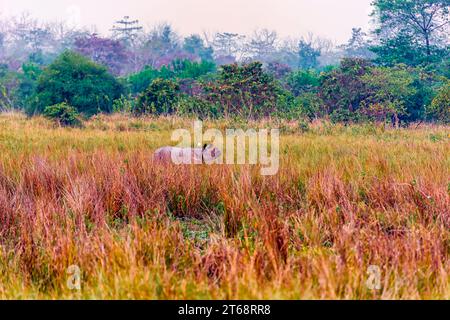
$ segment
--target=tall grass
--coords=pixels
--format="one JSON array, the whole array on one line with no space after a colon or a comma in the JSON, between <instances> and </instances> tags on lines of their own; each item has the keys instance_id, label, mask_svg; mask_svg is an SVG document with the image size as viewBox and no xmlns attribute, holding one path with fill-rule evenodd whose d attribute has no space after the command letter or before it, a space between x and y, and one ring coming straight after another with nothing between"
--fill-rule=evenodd
<instances>
[{"instance_id":1,"label":"tall grass","mask_svg":"<svg viewBox=\"0 0 450 320\"><path fill-rule=\"evenodd\" d=\"M88 122L84 129L61 129L41 118L27 119L17 114L0 115L0 298L163 299L381 299L450 298L450 140L448 127L425 127L395 130L369 126L337 126L315 123L305 134L294 123L263 122L244 125L257 127L278 126L284 130L281 142L281 164L278 176L262 177L256 166L178 166L153 164L152 153L158 147L170 143L171 129L191 127L190 119L165 118L140 120L123 117L99 117ZM66 284L68 278L67 267L77 264L82 272L81 291L70 290ZM381 269L381 290L367 288L368 269L373 264ZM222 121L205 124L210 127L235 127L236 123Z\"/></svg>"}]
</instances>

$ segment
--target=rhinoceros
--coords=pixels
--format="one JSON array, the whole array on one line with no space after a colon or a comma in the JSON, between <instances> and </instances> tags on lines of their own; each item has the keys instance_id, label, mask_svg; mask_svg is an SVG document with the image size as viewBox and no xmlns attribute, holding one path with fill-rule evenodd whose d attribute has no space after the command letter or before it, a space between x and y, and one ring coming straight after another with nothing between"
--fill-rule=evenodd
<instances>
[{"instance_id":1,"label":"rhinoceros","mask_svg":"<svg viewBox=\"0 0 450 320\"><path fill-rule=\"evenodd\" d=\"M161 163L169 163L171 162L175 164L209 164L219 158L222 154L220 150L212 145L205 144L202 148L188 148L172 147L168 146L157 149L154 154L154 161Z\"/></svg>"}]
</instances>

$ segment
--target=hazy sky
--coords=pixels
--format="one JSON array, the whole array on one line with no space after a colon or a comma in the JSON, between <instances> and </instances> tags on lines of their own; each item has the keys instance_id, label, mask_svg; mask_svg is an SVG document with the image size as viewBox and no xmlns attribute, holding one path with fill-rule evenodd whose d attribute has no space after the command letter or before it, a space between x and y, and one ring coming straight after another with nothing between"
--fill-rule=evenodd
<instances>
[{"instance_id":1,"label":"hazy sky","mask_svg":"<svg viewBox=\"0 0 450 320\"><path fill-rule=\"evenodd\" d=\"M47 20L62 20L81 25L97 25L100 32L106 33L111 28L113 21L126 15L139 19L144 26L149 26L162 22L170 22L180 34L200 33L204 31L226 31L247 34L251 33L254 29L263 27L276 30L282 36L299 37L309 32L329 38L338 42L345 42L350 36L352 27L368 27L371 0L121 0L0 0L0 15L5 16L16 15L26 11L35 17Z\"/></svg>"}]
</instances>

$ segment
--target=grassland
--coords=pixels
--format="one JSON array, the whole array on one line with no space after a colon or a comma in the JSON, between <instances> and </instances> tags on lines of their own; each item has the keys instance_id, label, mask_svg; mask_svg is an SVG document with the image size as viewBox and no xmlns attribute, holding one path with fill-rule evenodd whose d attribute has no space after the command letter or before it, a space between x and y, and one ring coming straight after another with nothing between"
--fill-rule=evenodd
<instances>
[{"instance_id":1,"label":"grassland","mask_svg":"<svg viewBox=\"0 0 450 320\"><path fill-rule=\"evenodd\" d=\"M209 122L206 126L222 128L275 126L282 128L280 172L274 177L261 177L256 166L163 166L152 163L152 153L157 147L170 144L170 132L176 128L190 128L191 120L178 118L134 119L122 116L98 117L89 121L83 129L59 128L41 118L27 119L19 114L2 114L0 118L0 298L7 299L297 299L450 299L450 127L429 126L399 130L370 126L337 126L315 122L306 133L295 123L260 122L256 123L238 123L230 121ZM77 264L82 272L81 290L69 290L67 267ZM368 269L373 264L381 269L381 290L372 290L367 287Z\"/></svg>"}]
</instances>

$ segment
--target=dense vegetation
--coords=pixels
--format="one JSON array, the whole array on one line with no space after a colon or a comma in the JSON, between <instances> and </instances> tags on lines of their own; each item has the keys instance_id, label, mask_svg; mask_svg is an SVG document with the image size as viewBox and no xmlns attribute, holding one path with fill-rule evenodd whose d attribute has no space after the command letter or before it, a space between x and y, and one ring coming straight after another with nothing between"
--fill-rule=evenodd
<instances>
[{"instance_id":1,"label":"dense vegetation","mask_svg":"<svg viewBox=\"0 0 450 320\"><path fill-rule=\"evenodd\" d=\"M327 40L311 36L300 39L295 47L284 44L273 31L259 30L249 37L228 33L218 33L203 40L198 34L183 38L173 32L169 25L162 25L147 33L138 26L138 22L125 19L129 30L117 28L111 39L81 30L68 29L61 25L42 25L26 16L3 22L0 31L0 109L24 109L30 114L42 113L46 107L61 103L67 103L85 116L116 111L152 114L193 114L200 117L230 117L257 118L271 116L308 120L325 117L337 122L363 122L367 121L388 122L397 126L403 123L422 121L436 121L449 122L448 88L450 63L448 30L449 16L449 0L420 0L414 1L378 0L373 3L373 17L377 22L376 27L369 36L359 28L354 28L349 43L335 47Z\"/></svg>"}]
</instances>

